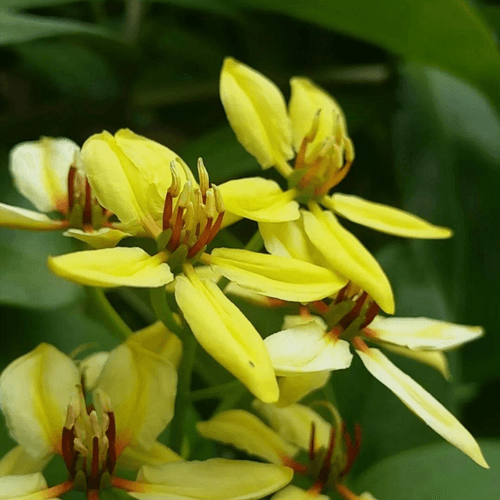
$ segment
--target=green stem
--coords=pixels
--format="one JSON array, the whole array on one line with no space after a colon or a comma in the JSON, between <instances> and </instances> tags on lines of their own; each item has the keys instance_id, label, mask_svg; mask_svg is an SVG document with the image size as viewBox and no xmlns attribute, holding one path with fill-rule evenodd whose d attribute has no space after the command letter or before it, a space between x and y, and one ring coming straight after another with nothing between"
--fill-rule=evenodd
<instances>
[{"instance_id":1,"label":"green stem","mask_svg":"<svg viewBox=\"0 0 500 500\"><path fill-rule=\"evenodd\" d=\"M226 397L227 393L241 387L241 383L237 380L226 383L202 389L191 392L190 397L190 401L196 401L213 398L219 398L221 399Z\"/></svg>"},{"instance_id":2,"label":"green stem","mask_svg":"<svg viewBox=\"0 0 500 500\"><path fill-rule=\"evenodd\" d=\"M125 22L123 34L124 41L132 45L136 43L139 33L141 21L143 4L141 0L125 0L126 6Z\"/></svg>"},{"instance_id":3,"label":"green stem","mask_svg":"<svg viewBox=\"0 0 500 500\"><path fill-rule=\"evenodd\" d=\"M230 409L235 408L240 400L247 392L246 388L240 384L240 387L236 388L225 397L221 402L216 409L214 413L217 414Z\"/></svg>"},{"instance_id":4,"label":"green stem","mask_svg":"<svg viewBox=\"0 0 500 500\"><path fill-rule=\"evenodd\" d=\"M121 341L126 340L133 332L123 320L107 299L103 289L99 287L85 287L86 292L92 308L92 314L96 316L110 331L111 333Z\"/></svg>"},{"instance_id":5,"label":"green stem","mask_svg":"<svg viewBox=\"0 0 500 500\"><path fill-rule=\"evenodd\" d=\"M162 321L167 328L174 333L176 333L183 341L184 331L181 325L176 321L172 311L169 306L167 301L164 287L150 288L150 298L152 307L158 320Z\"/></svg>"}]
</instances>

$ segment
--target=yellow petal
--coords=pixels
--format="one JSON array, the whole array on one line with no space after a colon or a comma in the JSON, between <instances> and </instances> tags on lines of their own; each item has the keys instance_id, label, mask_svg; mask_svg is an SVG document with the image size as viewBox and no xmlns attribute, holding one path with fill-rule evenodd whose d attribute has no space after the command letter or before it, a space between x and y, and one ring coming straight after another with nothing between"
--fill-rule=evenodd
<instances>
[{"instance_id":1,"label":"yellow petal","mask_svg":"<svg viewBox=\"0 0 500 500\"><path fill-rule=\"evenodd\" d=\"M253 326L235 305L227 298L216 284L207 280L200 280L196 275L190 278L193 282L182 276L178 276L175 292L177 302L200 345L216 360L244 384L256 397L268 402L275 402L278 398L278 386L268 353L263 340Z\"/></svg>"},{"instance_id":2,"label":"yellow petal","mask_svg":"<svg viewBox=\"0 0 500 500\"><path fill-rule=\"evenodd\" d=\"M381 316L377 316L369 326L370 330L374 334L376 339L408 347L412 349L437 350L446 350L454 348L481 337L485 331L479 326L473 327L440 321L427 318L385 318Z\"/></svg>"},{"instance_id":3,"label":"yellow petal","mask_svg":"<svg viewBox=\"0 0 500 500\"><path fill-rule=\"evenodd\" d=\"M298 487L292 485L291 484L274 495L270 500L330 500L330 498L324 495L314 492L306 491Z\"/></svg>"},{"instance_id":4,"label":"yellow petal","mask_svg":"<svg viewBox=\"0 0 500 500\"><path fill-rule=\"evenodd\" d=\"M446 380L450 380L450 372L448 362L445 354L441 351L431 351L410 349L410 348L383 342L380 342L379 345L393 353L412 359L416 361L430 366L440 372Z\"/></svg>"},{"instance_id":5,"label":"yellow petal","mask_svg":"<svg viewBox=\"0 0 500 500\"><path fill-rule=\"evenodd\" d=\"M335 137L342 137L347 134L347 128L344 114L338 103L325 91L306 78L295 77L291 79L290 83L291 87L291 97L289 105L289 110L293 131L293 142L294 148L298 151L305 136L309 134L316 114L320 110L318 129L315 139L310 147L315 150L317 146L322 146L326 138Z\"/></svg>"},{"instance_id":6,"label":"yellow petal","mask_svg":"<svg viewBox=\"0 0 500 500\"><path fill-rule=\"evenodd\" d=\"M298 404L293 404L285 408L279 408L275 405L267 404L254 400L252 405L269 423L272 428L285 439L295 444L304 450L309 449L312 424L314 423L315 427L315 449L327 449L330 438L331 426L321 416L311 409L306 406Z\"/></svg>"},{"instance_id":7,"label":"yellow petal","mask_svg":"<svg viewBox=\"0 0 500 500\"><path fill-rule=\"evenodd\" d=\"M336 193L331 198L329 203L324 203L330 208L340 215L352 221L386 233L404 237L414 238L439 239L448 238L452 236L452 231L445 227L436 226L419 217L399 209L387 206L379 203L371 202L355 196Z\"/></svg>"},{"instance_id":8,"label":"yellow petal","mask_svg":"<svg viewBox=\"0 0 500 500\"><path fill-rule=\"evenodd\" d=\"M19 476L13 475L4 477L0 477L0 500L16 500L16 498L33 493L35 493L47 488L47 484L42 474L38 472L38 473L23 475Z\"/></svg>"},{"instance_id":9,"label":"yellow petal","mask_svg":"<svg viewBox=\"0 0 500 500\"><path fill-rule=\"evenodd\" d=\"M278 465L283 465L298 452L298 448L284 440L281 436L267 426L255 416L247 411L237 409L223 412L204 422L198 422L197 427L198 432L205 438L215 440L235 447L249 454Z\"/></svg>"},{"instance_id":10,"label":"yellow petal","mask_svg":"<svg viewBox=\"0 0 500 500\"><path fill-rule=\"evenodd\" d=\"M352 355L350 351L348 342L331 336L320 326L316 322L312 321L304 325L300 325L290 329L278 332L267 337L265 343L275 370L278 376L289 375L311 372L318 372L326 370L335 370L348 368L352 361Z\"/></svg>"},{"instance_id":11,"label":"yellow petal","mask_svg":"<svg viewBox=\"0 0 500 500\"><path fill-rule=\"evenodd\" d=\"M148 450L155 444L157 436L161 433L173 417L177 380L177 373L172 364L140 346L131 338L126 343L119 346L111 352L98 380L96 392L101 390L110 398L116 421L118 445L120 449L129 444L141 450Z\"/></svg>"},{"instance_id":12,"label":"yellow petal","mask_svg":"<svg viewBox=\"0 0 500 500\"><path fill-rule=\"evenodd\" d=\"M298 202L294 201L295 192L291 191L283 192L278 184L274 181L265 179L258 177L227 181L219 186L226 211L251 220L266 222L280 222L298 219L300 215Z\"/></svg>"},{"instance_id":13,"label":"yellow petal","mask_svg":"<svg viewBox=\"0 0 500 500\"><path fill-rule=\"evenodd\" d=\"M117 464L119 468L123 468L129 470L139 470L143 465L154 466L158 466L166 463L182 461L182 457L166 446L157 441L153 445L150 449L146 450L139 448L135 448L132 446L127 446L119 458Z\"/></svg>"},{"instance_id":14,"label":"yellow petal","mask_svg":"<svg viewBox=\"0 0 500 500\"><path fill-rule=\"evenodd\" d=\"M227 278L252 291L268 296L290 301L308 302L322 299L336 292L345 286L346 280L339 275L327 269L295 259L253 252L245 250L220 248L213 250L210 260L213 269Z\"/></svg>"},{"instance_id":15,"label":"yellow petal","mask_svg":"<svg viewBox=\"0 0 500 500\"><path fill-rule=\"evenodd\" d=\"M97 384L97 382L104 366L109 358L109 353L102 351L93 354L85 358L78 363L78 366L81 374L84 378L86 391L90 392L94 390Z\"/></svg>"},{"instance_id":16,"label":"yellow petal","mask_svg":"<svg viewBox=\"0 0 500 500\"><path fill-rule=\"evenodd\" d=\"M104 248L113 247L117 245L119 241L126 237L130 236L132 235L117 229L107 228L103 228L89 232L71 228L63 233L66 236L71 237L84 242L97 249Z\"/></svg>"},{"instance_id":17,"label":"yellow petal","mask_svg":"<svg viewBox=\"0 0 500 500\"><path fill-rule=\"evenodd\" d=\"M284 99L280 91L274 83L260 73L241 63L231 58L225 58L220 79L220 96L229 122L239 141L249 153L254 156L264 169L280 163L291 159L294 155L291 145L291 128Z\"/></svg>"},{"instance_id":18,"label":"yellow petal","mask_svg":"<svg viewBox=\"0 0 500 500\"><path fill-rule=\"evenodd\" d=\"M60 452L60 443L68 404L80 381L79 372L73 361L67 356L51 345L42 343L35 349L11 363L3 372L0 377L0 403L11 435L25 450L35 460L42 460L53 452Z\"/></svg>"},{"instance_id":19,"label":"yellow petal","mask_svg":"<svg viewBox=\"0 0 500 500\"><path fill-rule=\"evenodd\" d=\"M402 402L436 432L471 458L479 465L485 468L489 468L475 439L447 409L410 377L400 370L378 349L368 349L364 352L357 350L365 366L371 374L398 396Z\"/></svg>"},{"instance_id":20,"label":"yellow petal","mask_svg":"<svg viewBox=\"0 0 500 500\"><path fill-rule=\"evenodd\" d=\"M48 454L40 459L35 459L25 451L23 447L18 445L5 454L0 460L0 477L11 475L17 475L32 474L41 471L53 456ZM1 497L1 491L0 493L0 499Z\"/></svg>"},{"instance_id":21,"label":"yellow petal","mask_svg":"<svg viewBox=\"0 0 500 500\"><path fill-rule=\"evenodd\" d=\"M165 498L165 500L172 499L229 500L248 500L259 499L283 487L291 481L293 474L292 469L271 464L265 464L241 460L230 460L219 458L204 461L178 462L158 467L142 467L136 481L150 483L147 491L152 493L129 493L132 497L148 500Z\"/></svg>"},{"instance_id":22,"label":"yellow petal","mask_svg":"<svg viewBox=\"0 0 500 500\"><path fill-rule=\"evenodd\" d=\"M313 213L303 210L304 226L307 234L312 243L333 268L371 295L381 308L389 314L393 314L395 309L393 293L389 281L377 261L359 241L355 236L341 226L333 214L318 209Z\"/></svg>"},{"instance_id":23,"label":"yellow petal","mask_svg":"<svg viewBox=\"0 0 500 500\"><path fill-rule=\"evenodd\" d=\"M173 280L173 276L168 265L164 261L164 256L160 254L151 256L139 248L118 248L83 251L54 257L48 256L48 267L56 274L71 281L89 286L112 287L124 286L139 287L160 287Z\"/></svg>"},{"instance_id":24,"label":"yellow petal","mask_svg":"<svg viewBox=\"0 0 500 500\"><path fill-rule=\"evenodd\" d=\"M81 156L85 172L96 196L101 205L117 215L121 222L127 224L145 225L150 231L154 232L153 226L149 226L152 220L156 220L160 218L164 197L159 194L157 189L131 161L123 152L112 135L106 132L96 134L87 139L82 148ZM162 231L157 227L157 232ZM164 168L169 169L168 164Z\"/></svg>"},{"instance_id":25,"label":"yellow petal","mask_svg":"<svg viewBox=\"0 0 500 500\"><path fill-rule=\"evenodd\" d=\"M312 316L290 315L285 315L283 319L283 325L282 329L287 330L295 327L300 325L304 325L309 323L312 321L319 325L325 332L327 329L327 325L325 321L320 317L311 315Z\"/></svg>"},{"instance_id":26,"label":"yellow petal","mask_svg":"<svg viewBox=\"0 0 500 500\"><path fill-rule=\"evenodd\" d=\"M371 493L367 492L363 492L359 497L359 500L376 500Z\"/></svg>"},{"instance_id":27,"label":"yellow petal","mask_svg":"<svg viewBox=\"0 0 500 500\"><path fill-rule=\"evenodd\" d=\"M280 393L280 397L276 405L278 407L283 408L299 401L307 395L324 386L328 381L331 375L330 370L324 370L326 371L303 373L299 375L278 378L278 382Z\"/></svg>"},{"instance_id":28,"label":"yellow petal","mask_svg":"<svg viewBox=\"0 0 500 500\"><path fill-rule=\"evenodd\" d=\"M67 138L50 138L46 137L37 141L20 143L10 151L9 166L16 187L40 212L49 212L57 209L60 204L67 201L67 178L70 167L79 151L77 144Z\"/></svg>"},{"instance_id":29,"label":"yellow petal","mask_svg":"<svg viewBox=\"0 0 500 500\"><path fill-rule=\"evenodd\" d=\"M29 210L0 203L0 227L31 230L46 231L63 229L64 225L64 221L53 220L42 214Z\"/></svg>"}]
</instances>

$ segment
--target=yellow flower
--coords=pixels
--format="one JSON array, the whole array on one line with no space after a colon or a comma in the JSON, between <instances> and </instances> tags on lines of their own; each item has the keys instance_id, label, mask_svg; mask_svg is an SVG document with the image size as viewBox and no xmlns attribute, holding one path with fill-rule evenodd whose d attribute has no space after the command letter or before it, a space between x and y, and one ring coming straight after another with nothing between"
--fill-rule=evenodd
<instances>
[{"instance_id":1,"label":"yellow flower","mask_svg":"<svg viewBox=\"0 0 500 500\"><path fill-rule=\"evenodd\" d=\"M374 342L395 352L433 366L448 377L448 367L443 351L449 350L480 337L483 333L482 328L465 326L423 318L384 318L377 315L378 307L365 292L358 292L351 287L346 287L323 313L324 319L305 315L298 318L288 318L283 330L266 338L265 342L271 357L277 375L292 378L316 373L319 378L326 371L349 368L352 358L347 345L350 341L369 372L399 397L404 404L439 434L483 467L488 467L478 445L473 437L447 409L412 379L400 370L378 349L368 347L365 341ZM303 391L307 393L307 383L317 384L313 377L312 382L302 379Z\"/></svg>"},{"instance_id":2,"label":"yellow flower","mask_svg":"<svg viewBox=\"0 0 500 500\"><path fill-rule=\"evenodd\" d=\"M100 203L112 211L126 224L141 225L157 242L160 251L153 257L140 248L119 248L80 252L49 258L48 265L56 274L81 284L105 287L129 286L156 288L172 282L176 273L175 295L180 308L202 347L245 384L259 398L267 402L278 401L278 388L270 360L262 340L251 324L213 284L199 278L193 265L198 260L210 265L222 274L260 294L286 300L313 301L335 293L345 285L346 279L331 270L297 260L256 253L245 250L217 249L210 255L204 251L220 229L225 212L226 198L222 196L223 189L210 184L208 174L201 160L198 164L199 184L181 159L168 149L124 129L113 136L107 133L91 137L82 147L82 157L89 180ZM283 217L293 218L296 205L281 204ZM238 192L232 188L226 191L235 206ZM263 209L252 211L250 202L247 216L260 217ZM248 201L251 197L242 184L239 189ZM214 321L205 321L210 316Z\"/></svg>"},{"instance_id":3,"label":"yellow flower","mask_svg":"<svg viewBox=\"0 0 500 500\"><path fill-rule=\"evenodd\" d=\"M288 179L290 196L307 204L311 212L303 211L300 221L312 247L320 253L330 267L361 286L371 294L385 311L392 314L394 307L390 284L377 262L355 237L341 227L334 213L360 224L391 234L406 237L429 238L448 238L452 234L449 229L433 225L409 213L353 196L336 193L329 197L327 193L341 181L349 171L354 158L354 148L348 135L345 117L339 105L330 95L306 78L291 78L291 98L288 110L281 92L270 80L255 70L231 58L226 58L221 72L220 95L229 121L239 141L257 160L264 169L274 166ZM273 225L269 225L268 234L276 229ZM293 168L287 163L295 157ZM322 212L320 204L329 211Z\"/></svg>"},{"instance_id":4,"label":"yellow flower","mask_svg":"<svg viewBox=\"0 0 500 500\"><path fill-rule=\"evenodd\" d=\"M177 380L175 369L168 359L175 352L162 325L155 325L135 335L112 351L102 365L102 356L83 361L83 376L72 359L48 344L41 344L34 350L11 363L0 376L0 399L10 432L20 445L1 460L0 467L4 473L11 474L0 478L1 498L24 500L49 499L76 488L86 491L88 500L98 500L101 488L111 487L120 488L141 499L171 498L178 495L187 498L199 498L200 491L204 490L204 497L217 499L258 498L273 492L287 484L291 477L291 471L283 467L215 459L204 462L185 462L168 448L155 440L172 418ZM69 480L48 489L40 471L54 453L61 455L68 470ZM85 374L95 368L94 363L102 367L96 381L91 381L94 404L88 408L85 400L87 379ZM124 467L140 469L136 482L117 477L115 468ZM220 476L225 478L224 484L215 484Z\"/></svg>"},{"instance_id":5,"label":"yellow flower","mask_svg":"<svg viewBox=\"0 0 500 500\"><path fill-rule=\"evenodd\" d=\"M22 195L30 201L41 213L0 203L0 227L41 231L65 230L64 235L84 241L97 248L116 245L121 239L137 232L134 228L108 221L111 214L106 211L98 204L82 171L80 161L80 148L72 141L65 138L51 138L45 137L37 141L20 143L11 150L9 166L16 187ZM58 218L52 219L43 213L58 212Z\"/></svg>"},{"instance_id":6,"label":"yellow flower","mask_svg":"<svg viewBox=\"0 0 500 500\"><path fill-rule=\"evenodd\" d=\"M253 414L246 411L237 409L221 412L207 421L197 423L197 430L203 436L235 447L274 464L290 466L297 474L309 476L315 480L308 492L293 486L289 486L275 495L272 499L290 499L305 500L315 498L328 499L319 493L326 487L333 487L348 500L359 498L342 483L351 468L358 454L360 445L360 427L356 426L354 443L336 409L328 403L322 403L333 413L335 425L331 425L312 409L296 403L285 408L279 408L274 405L254 401L253 407L269 423L269 427ZM300 451L308 453L309 463L305 464L295 460ZM364 493L360 498L368 498Z\"/></svg>"}]
</instances>

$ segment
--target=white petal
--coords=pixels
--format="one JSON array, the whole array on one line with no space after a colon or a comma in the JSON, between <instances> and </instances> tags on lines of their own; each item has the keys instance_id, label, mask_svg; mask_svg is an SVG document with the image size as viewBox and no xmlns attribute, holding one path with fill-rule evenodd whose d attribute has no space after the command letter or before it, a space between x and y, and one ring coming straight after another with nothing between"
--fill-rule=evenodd
<instances>
[{"instance_id":1,"label":"white petal","mask_svg":"<svg viewBox=\"0 0 500 500\"><path fill-rule=\"evenodd\" d=\"M18 497L35 493L47 488L47 484L42 474L40 473L33 473L35 474L19 475L15 475L0 477L0 500L14 500Z\"/></svg>"}]
</instances>

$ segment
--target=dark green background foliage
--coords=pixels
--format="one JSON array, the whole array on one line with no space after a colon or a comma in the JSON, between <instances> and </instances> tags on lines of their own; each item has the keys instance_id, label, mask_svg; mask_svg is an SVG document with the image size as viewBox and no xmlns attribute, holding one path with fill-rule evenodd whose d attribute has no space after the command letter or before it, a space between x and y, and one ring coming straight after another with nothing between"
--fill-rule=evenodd
<instances>
[{"instance_id":1,"label":"dark green background foliage","mask_svg":"<svg viewBox=\"0 0 500 500\"><path fill-rule=\"evenodd\" d=\"M230 55L265 73L289 95L288 80L293 75L309 76L334 95L344 108L357 154L355 165L339 190L406 209L455 231L454 239L446 241L407 241L348 225L378 257L394 285L398 315L423 316L485 326L486 337L450 355L453 378L448 383L430 369L398 357L395 362L448 406L482 442L493 471L482 471L427 428L355 361L350 371L333 373L331 384L319 397L333 393L349 427L360 421L364 431L364 445L351 482L359 492L367 489L380 499L498 499L500 459L499 389L500 347L498 324L500 141L500 56L495 40L500 29L500 8L457 0L205 0L2 0L0 10L0 202L28 206L13 190L7 169L8 150L17 143L45 136L66 136L81 144L91 133L128 127L179 152L191 166L202 155L215 183L247 174L260 175L259 167L237 142L227 124L218 96L218 77L223 57ZM45 255L67 252L76 246L60 235L23 233L0 229L0 307L2 333L1 368L40 342L49 341L68 353L83 343L97 342L88 349L109 349L116 343L93 313L83 290L47 273ZM109 295L113 304L133 329L146 325L152 318L145 293L119 289ZM206 458L221 448L200 440L194 431L195 420L208 417L218 401L198 403L189 420L186 442L193 458ZM202 356L196 367L195 388L232 379L207 356ZM242 308L264 336L280 328L280 316L242 304ZM219 237L228 246L235 237L245 241L256 228L248 222ZM1 429L0 453L13 446L5 430ZM56 462L49 467L49 483L62 465Z\"/></svg>"}]
</instances>

